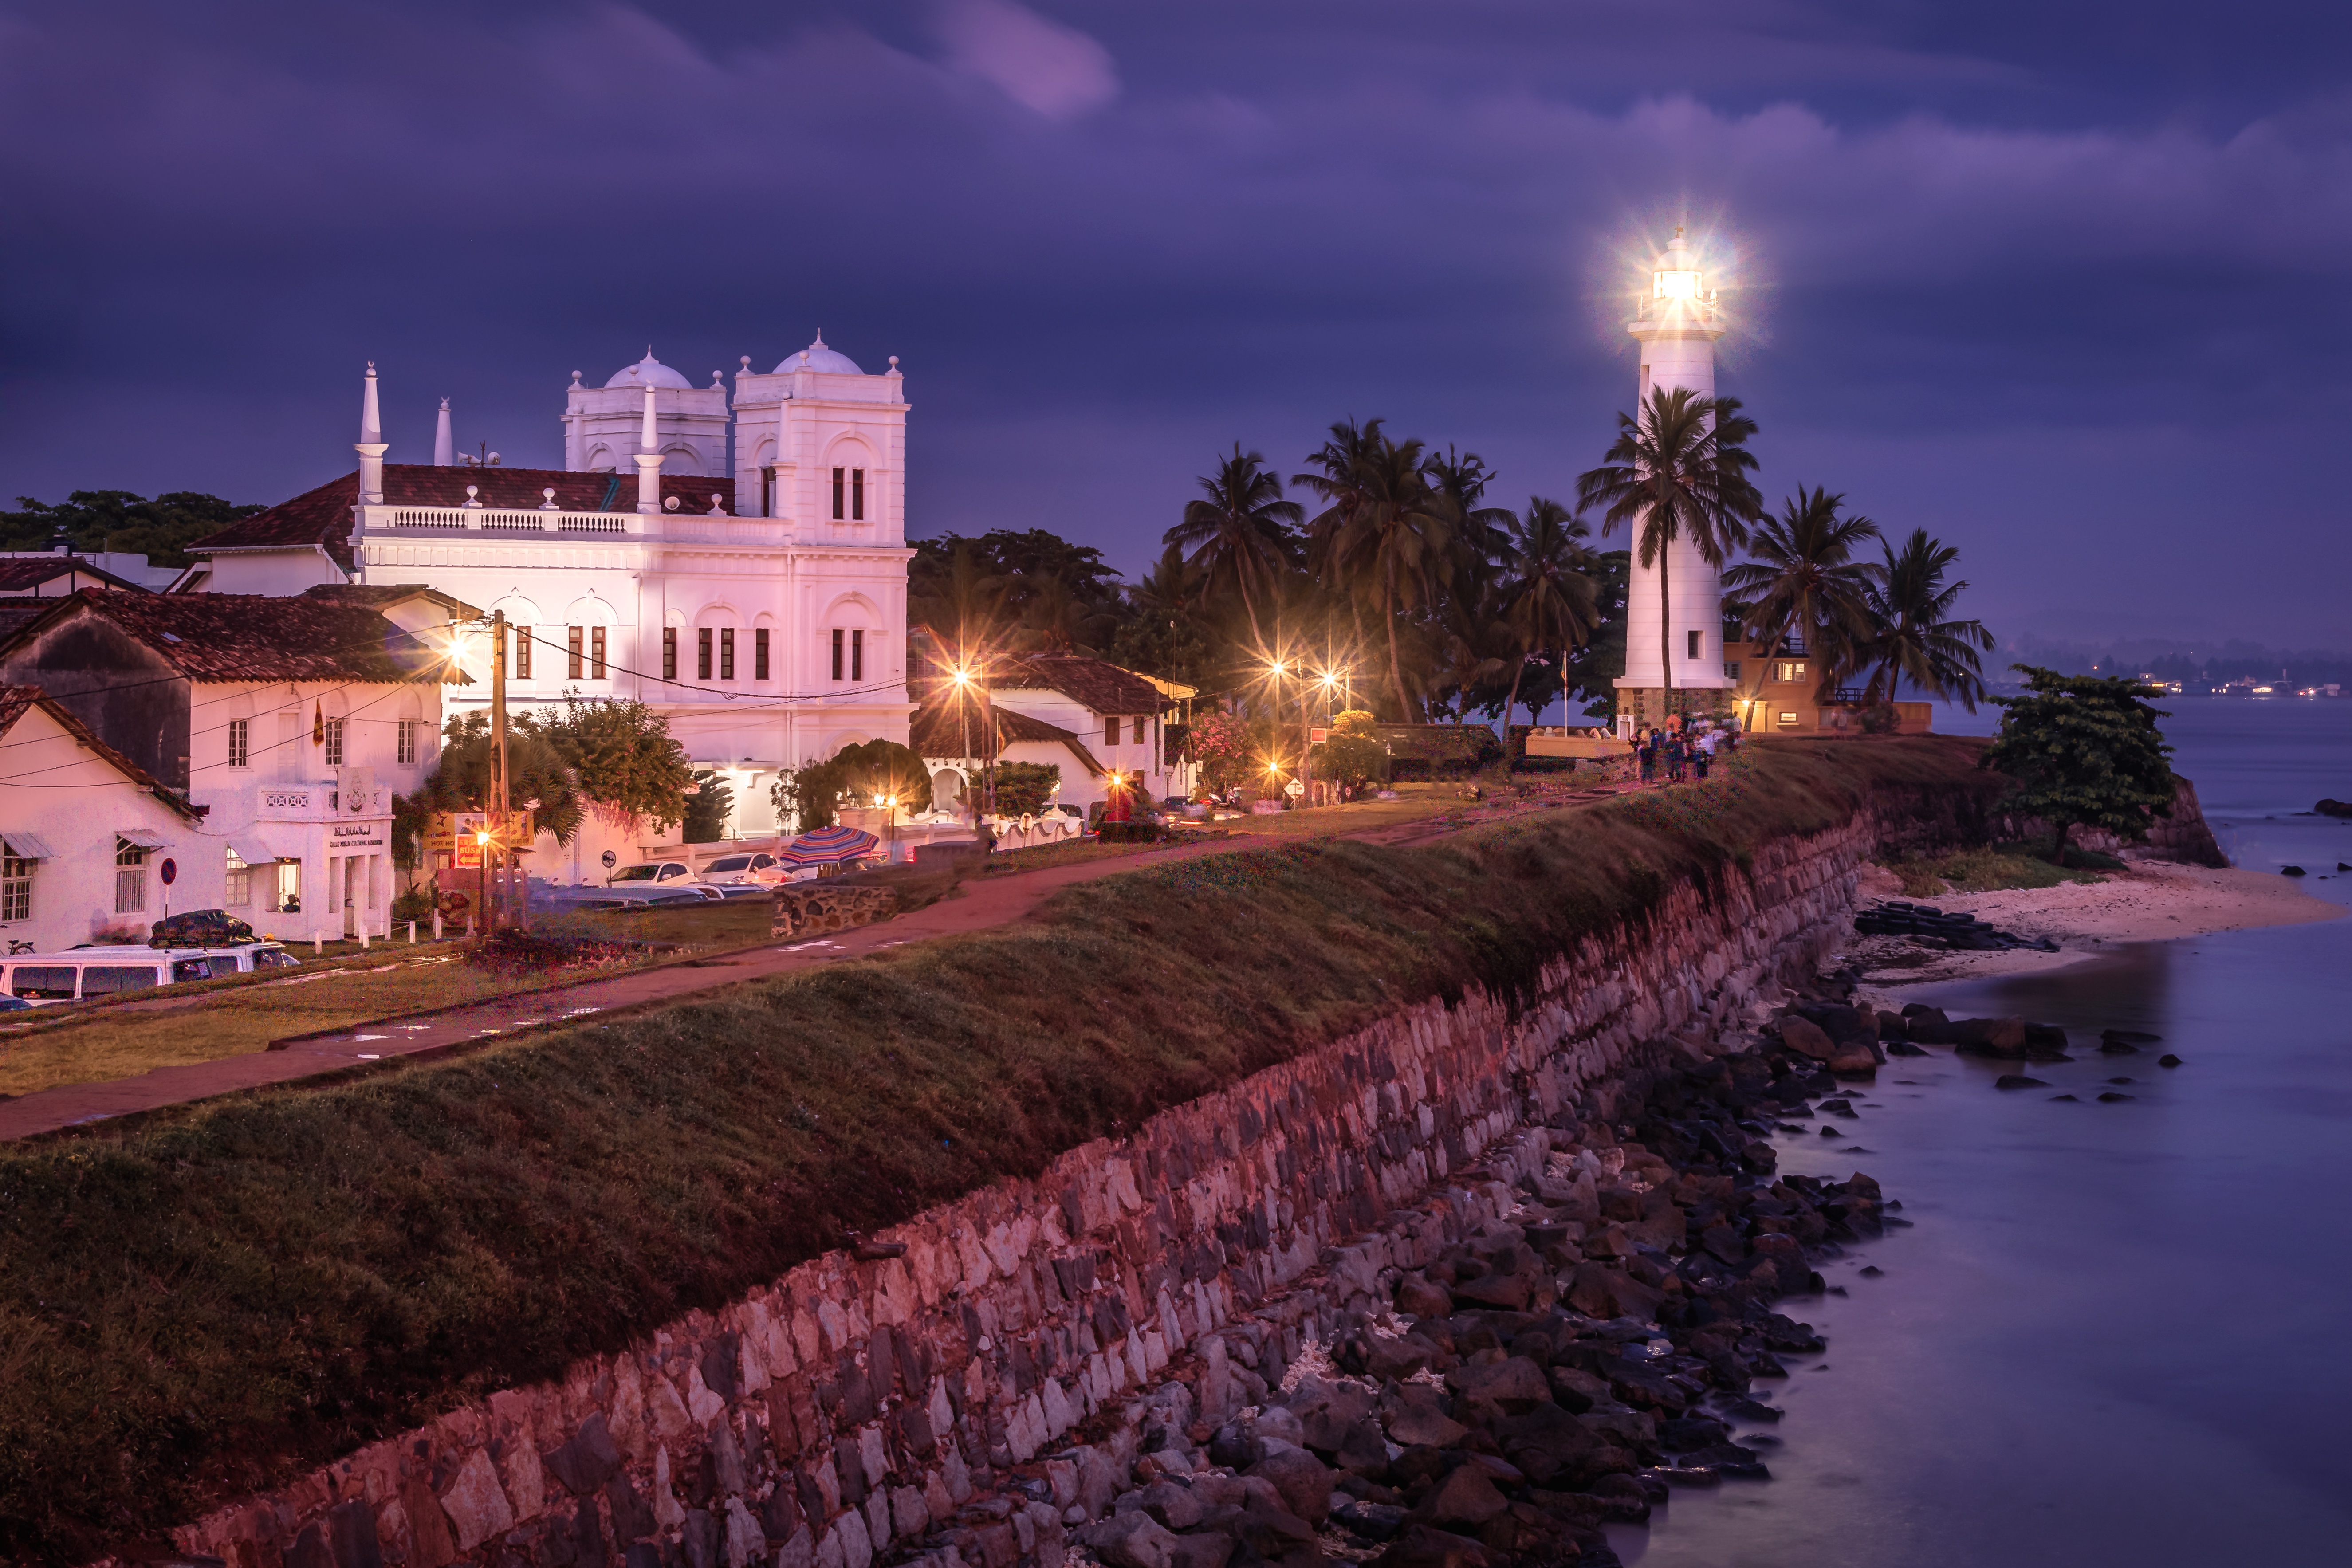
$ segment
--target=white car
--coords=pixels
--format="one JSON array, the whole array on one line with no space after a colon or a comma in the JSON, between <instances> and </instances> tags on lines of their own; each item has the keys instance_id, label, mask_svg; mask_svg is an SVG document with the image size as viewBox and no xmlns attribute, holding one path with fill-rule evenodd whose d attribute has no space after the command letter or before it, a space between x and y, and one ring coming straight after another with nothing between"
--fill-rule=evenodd
<instances>
[{"instance_id":1,"label":"white car","mask_svg":"<svg viewBox=\"0 0 2352 1568\"><path fill-rule=\"evenodd\" d=\"M773 855L762 852L747 852L719 857L705 867L698 879L704 883L724 886L751 884L772 886L788 879L789 872Z\"/></svg>"},{"instance_id":2,"label":"white car","mask_svg":"<svg viewBox=\"0 0 2352 1568\"><path fill-rule=\"evenodd\" d=\"M606 885L616 888L646 888L667 883L693 881L694 877L691 868L683 862L674 861L637 863L619 868L608 877Z\"/></svg>"}]
</instances>

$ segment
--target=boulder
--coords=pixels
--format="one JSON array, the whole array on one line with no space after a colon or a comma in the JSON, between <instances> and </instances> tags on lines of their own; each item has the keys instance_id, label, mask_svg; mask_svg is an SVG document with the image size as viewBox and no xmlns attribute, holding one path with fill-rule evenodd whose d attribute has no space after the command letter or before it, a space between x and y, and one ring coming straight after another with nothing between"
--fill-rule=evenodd
<instances>
[{"instance_id":1,"label":"boulder","mask_svg":"<svg viewBox=\"0 0 2352 1568\"><path fill-rule=\"evenodd\" d=\"M1954 1042L1962 1053L2000 1058L2017 1058L2022 1056L2026 1041L2026 1023L2021 1016L1957 1020L1951 1026Z\"/></svg>"},{"instance_id":2,"label":"boulder","mask_svg":"<svg viewBox=\"0 0 2352 1568\"><path fill-rule=\"evenodd\" d=\"M1300 1448L1270 1452L1246 1473L1267 1481L1280 1497L1286 1511L1311 1524L1319 1524L1330 1514L1333 1472L1315 1457Z\"/></svg>"},{"instance_id":3,"label":"boulder","mask_svg":"<svg viewBox=\"0 0 2352 1568\"><path fill-rule=\"evenodd\" d=\"M1465 1397L1489 1401L1508 1414L1519 1414L1538 1405L1551 1403L1550 1384L1543 1369L1525 1356L1512 1356L1494 1364L1460 1366L1446 1374L1446 1384Z\"/></svg>"},{"instance_id":4,"label":"boulder","mask_svg":"<svg viewBox=\"0 0 2352 1568\"><path fill-rule=\"evenodd\" d=\"M1163 1479L1119 1499L1117 1506L1119 1511L1142 1510L1168 1530L1179 1531L1199 1525L1207 1509L1192 1488Z\"/></svg>"},{"instance_id":5,"label":"boulder","mask_svg":"<svg viewBox=\"0 0 2352 1568\"><path fill-rule=\"evenodd\" d=\"M1221 1532L1205 1531L1195 1533L1177 1536L1171 1568L1225 1568L1238 1544L1234 1537Z\"/></svg>"},{"instance_id":6,"label":"boulder","mask_svg":"<svg viewBox=\"0 0 2352 1568\"><path fill-rule=\"evenodd\" d=\"M1423 1522L1444 1526L1467 1526L1473 1530L1508 1510L1508 1502L1484 1468L1475 1463L1464 1463L1449 1473L1413 1510L1413 1517Z\"/></svg>"},{"instance_id":7,"label":"boulder","mask_svg":"<svg viewBox=\"0 0 2352 1568\"><path fill-rule=\"evenodd\" d=\"M1467 1428L1446 1415L1436 1390L1425 1384L1401 1384L1384 1408L1390 1439L1402 1447L1424 1446L1440 1448L1453 1447L1466 1433Z\"/></svg>"},{"instance_id":8,"label":"boulder","mask_svg":"<svg viewBox=\"0 0 2352 1568\"><path fill-rule=\"evenodd\" d=\"M1780 1040L1786 1047L1812 1059L1826 1063L1838 1054L1835 1044L1827 1033L1815 1024L1801 1016L1790 1016L1780 1018L1778 1026Z\"/></svg>"},{"instance_id":9,"label":"boulder","mask_svg":"<svg viewBox=\"0 0 2352 1568\"><path fill-rule=\"evenodd\" d=\"M1077 1531L1079 1541L1111 1568L1173 1568L1178 1552L1177 1537L1142 1510L1115 1513Z\"/></svg>"},{"instance_id":10,"label":"boulder","mask_svg":"<svg viewBox=\"0 0 2352 1568\"><path fill-rule=\"evenodd\" d=\"M1340 1450L1350 1429L1372 1415L1377 1403L1371 1392L1355 1382L1329 1381L1304 1377L1288 1400L1288 1411L1297 1421L1298 1434L1294 1440L1301 1446L1326 1454ZM1262 1434L1269 1433L1266 1415L1260 1415L1259 1429Z\"/></svg>"},{"instance_id":11,"label":"boulder","mask_svg":"<svg viewBox=\"0 0 2352 1568\"><path fill-rule=\"evenodd\" d=\"M2047 1081L2021 1074L2004 1074L1996 1079L1994 1088L2004 1090L2044 1087L2049 1087Z\"/></svg>"},{"instance_id":12,"label":"boulder","mask_svg":"<svg viewBox=\"0 0 2352 1568\"><path fill-rule=\"evenodd\" d=\"M1450 1316L1454 1310L1453 1297L1444 1287L1429 1279L1425 1275L1416 1272L1406 1276L1399 1284L1397 1291L1397 1307L1399 1311L1415 1318L1441 1318Z\"/></svg>"},{"instance_id":13,"label":"boulder","mask_svg":"<svg viewBox=\"0 0 2352 1568\"><path fill-rule=\"evenodd\" d=\"M1372 1561L1372 1568L1486 1568L1496 1558L1476 1541L1418 1523L1408 1526L1387 1550Z\"/></svg>"}]
</instances>

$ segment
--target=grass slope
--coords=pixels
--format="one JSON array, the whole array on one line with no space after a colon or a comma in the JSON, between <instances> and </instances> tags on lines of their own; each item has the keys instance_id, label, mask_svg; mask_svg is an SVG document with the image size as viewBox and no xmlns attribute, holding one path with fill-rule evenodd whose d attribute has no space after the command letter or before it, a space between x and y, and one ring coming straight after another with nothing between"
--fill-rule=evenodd
<instances>
[{"instance_id":1,"label":"grass slope","mask_svg":"<svg viewBox=\"0 0 2352 1568\"><path fill-rule=\"evenodd\" d=\"M1060 1152L1307 1049L1390 1009L1476 984L1514 991L1577 934L1645 911L1678 879L1713 874L1769 837L1830 826L1874 784L1979 792L1993 787L1964 742L1890 741L1759 748L1710 783L1531 818L1433 848L1398 850L1334 841L1183 862L1069 889L1036 921L748 986L660 1012L317 1086L253 1093L0 1151L0 1557L68 1559L179 1521L488 1389L550 1374L696 1306L712 1307L822 1251L1006 1174L1034 1174Z\"/></svg>"}]
</instances>

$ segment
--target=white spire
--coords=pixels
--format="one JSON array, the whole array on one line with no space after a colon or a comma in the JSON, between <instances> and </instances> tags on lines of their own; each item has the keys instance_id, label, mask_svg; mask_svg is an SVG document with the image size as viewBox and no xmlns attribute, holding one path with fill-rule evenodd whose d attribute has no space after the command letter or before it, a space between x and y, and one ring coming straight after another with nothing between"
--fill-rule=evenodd
<instances>
[{"instance_id":1,"label":"white spire","mask_svg":"<svg viewBox=\"0 0 2352 1568\"><path fill-rule=\"evenodd\" d=\"M363 400L361 441L364 443L382 442L382 428L379 411L378 384L377 373L373 362L368 362L363 386Z\"/></svg>"},{"instance_id":2,"label":"white spire","mask_svg":"<svg viewBox=\"0 0 2352 1568\"><path fill-rule=\"evenodd\" d=\"M455 459L453 428L449 398L445 397L440 400L436 430L433 461L434 466L442 467L453 466Z\"/></svg>"},{"instance_id":3,"label":"white spire","mask_svg":"<svg viewBox=\"0 0 2352 1568\"><path fill-rule=\"evenodd\" d=\"M359 500L362 504L380 503L383 500L383 459L388 447L383 442L379 405L377 374L373 362L369 362L364 380L362 437L355 448L360 457Z\"/></svg>"},{"instance_id":4,"label":"white spire","mask_svg":"<svg viewBox=\"0 0 2352 1568\"><path fill-rule=\"evenodd\" d=\"M634 456L639 476L637 511L645 515L657 515L661 510L659 486L662 455L656 450L656 389L649 380L644 387L644 408L638 453Z\"/></svg>"}]
</instances>

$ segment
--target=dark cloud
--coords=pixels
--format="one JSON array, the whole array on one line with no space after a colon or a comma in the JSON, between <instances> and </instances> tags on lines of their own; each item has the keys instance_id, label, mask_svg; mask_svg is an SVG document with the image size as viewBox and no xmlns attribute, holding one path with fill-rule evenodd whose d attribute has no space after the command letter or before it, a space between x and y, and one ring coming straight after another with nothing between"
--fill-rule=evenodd
<instances>
[{"instance_id":1,"label":"dark cloud","mask_svg":"<svg viewBox=\"0 0 2352 1568\"><path fill-rule=\"evenodd\" d=\"M1372 415L1486 453L1512 495L1568 490L1631 395L1622 298L1641 249L1686 215L1739 284L1726 381L1762 419L1769 486L1826 482L1893 527L1925 524L1961 542L1980 611L2021 631L2152 627L2345 643L2335 599L2351 564L2331 410L2344 394L2352 203L2345 28L2295 7L1721 5L1057 4L961 0L898 5L14 5L0 0L0 490L49 496L91 485L278 499L349 464L359 363L383 365L394 454L422 451L438 396L455 398L462 440L551 462L569 372L601 379L647 344L689 374L775 362L815 331L870 364L901 353L915 405L911 492L918 531L1045 523L1140 564L1214 450L1237 437L1288 465L1334 416Z\"/></svg>"}]
</instances>

